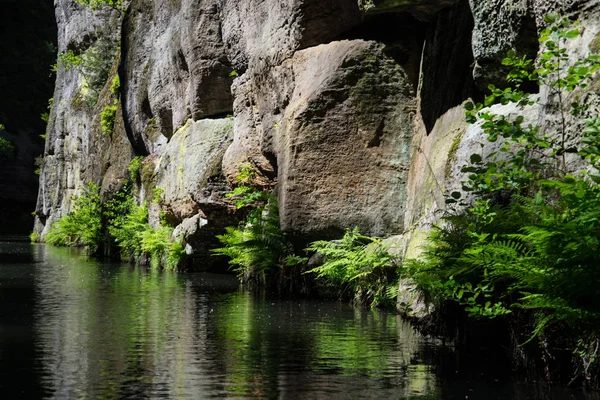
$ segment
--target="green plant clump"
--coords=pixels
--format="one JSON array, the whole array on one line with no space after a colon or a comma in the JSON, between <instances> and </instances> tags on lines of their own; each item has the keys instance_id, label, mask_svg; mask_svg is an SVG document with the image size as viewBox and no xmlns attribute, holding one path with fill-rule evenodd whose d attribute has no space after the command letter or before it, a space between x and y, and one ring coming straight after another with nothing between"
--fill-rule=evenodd
<instances>
[{"instance_id":1,"label":"green plant clump","mask_svg":"<svg viewBox=\"0 0 600 400\"><path fill-rule=\"evenodd\" d=\"M0 137L0 157L10 158L14 158L15 154L15 146L8 140L4 138Z\"/></svg>"},{"instance_id":2,"label":"green plant clump","mask_svg":"<svg viewBox=\"0 0 600 400\"><path fill-rule=\"evenodd\" d=\"M56 72L59 66L63 66L67 71L73 69L77 71L83 78L82 89L81 95L86 104L91 107L97 104L99 94L109 78L109 72L113 63L113 59L119 48L118 42L102 37L97 40L88 48L84 51L78 52L71 50L58 54L57 64L53 65L53 71ZM111 86L114 86L114 82L111 82Z\"/></svg>"},{"instance_id":3,"label":"green plant clump","mask_svg":"<svg viewBox=\"0 0 600 400\"><path fill-rule=\"evenodd\" d=\"M123 259L137 263L141 263L144 258L149 259L152 266L156 267L162 265L167 269L173 270L179 267L185 256L185 252L180 241L172 240L173 228L163 224L156 228L151 227L148 222L148 209L144 206L131 205L129 213L120 219L113 222L109 227L109 232L121 249L121 254Z\"/></svg>"},{"instance_id":4,"label":"green plant clump","mask_svg":"<svg viewBox=\"0 0 600 400\"><path fill-rule=\"evenodd\" d=\"M119 96L120 92L120 79L119 75L115 75L111 83L111 85L110 90L113 95L118 96Z\"/></svg>"},{"instance_id":5,"label":"green plant clump","mask_svg":"<svg viewBox=\"0 0 600 400\"><path fill-rule=\"evenodd\" d=\"M76 198L73 211L53 224L45 239L47 243L56 246L79 247L85 247L90 254L96 253L103 244L106 249L114 245L118 246L123 260L139 264L149 263L154 267L162 266L166 269L178 269L185 257L185 252L181 242L172 238L173 228L162 222L157 228L153 228L148 222L148 211L146 207L136 205L131 190L131 183L129 182L110 199L101 204L98 185L91 183L87 186L82 196ZM31 239L37 241L40 237L32 234Z\"/></svg>"},{"instance_id":6,"label":"green plant clump","mask_svg":"<svg viewBox=\"0 0 600 400\"><path fill-rule=\"evenodd\" d=\"M83 194L75 199L75 204L72 212L68 214L52 225L45 239L48 244L59 246L85 247L89 253L93 253L97 250L101 240L102 224L101 206L98 186L91 182L84 190Z\"/></svg>"},{"instance_id":7,"label":"green plant clump","mask_svg":"<svg viewBox=\"0 0 600 400\"><path fill-rule=\"evenodd\" d=\"M90 8L93 10L100 10L104 8L111 8L118 11L123 12L125 11L122 0L75 0L77 3Z\"/></svg>"},{"instance_id":8,"label":"green plant clump","mask_svg":"<svg viewBox=\"0 0 600 400\"><path fill-rule=\"evenodd\" d=\"M36 232L31 232L30 236L29 234L30 242L33 243L38 243L40 240L40 235Z\"/></svg>"},{"instance_id":9,"label":"green plant clump","mask_svg":"<svg viewBox=\"0 0 600 400\"><path fill-rule=\"evenodd\" d=\"M128 166L128 170L130 177L131 180L135 182L139 181L141 172L142 164L144 157L142 156L135 156L130 162Z\"/></svg>"},{"instance_id":10,"label":"green plant clump","mask_svg":"<svg viewBox=\"0 0 600 400\"><path fill-rule=\"evenodd\" d=\"M101 123L101 128L104 135L111 136L114 130L115 121L118 104L118 100L115 100L112 105L107 105L103 110L100 115Z\"/></svg>"}]
</instances>

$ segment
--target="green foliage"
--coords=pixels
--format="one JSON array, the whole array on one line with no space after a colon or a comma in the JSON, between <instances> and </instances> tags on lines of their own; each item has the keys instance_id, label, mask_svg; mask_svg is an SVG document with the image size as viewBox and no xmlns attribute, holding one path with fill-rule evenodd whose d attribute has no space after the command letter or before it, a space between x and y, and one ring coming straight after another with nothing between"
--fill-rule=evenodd
<instances>
[{"instance_id":1,"label":"green foliage","mask_svg":"<svg viewBox=\"0 0 600 400\"><path fill-rule=\"evenodd\" d=\"M70 246L85 247L89 253L93 253L97 250L101 240L102 222L101 208L99 192L99 187L91 182L84 190L83 194L79 197L75 198L75 204L72 212L68 214L52 225L45 239L48 244L59 246Z\"/></svg>"},{"instance_id":2,"label":"green foliage","mask_svg":"<svg viewBox=\"0 0 600 400\"><path fill-rule=\"evenodd\" d=\"M124 196L118 196L105 204L106 214L108 222L108 230L111 236L121 249L121 255L124 260L140 264L145 259L149 259L152 266L157 267L162 266L166 269L174 270L178 268L185 257L185 253L181 242L172 240L173 228L163 224L154 229L148 222L148 209L144 206L137 206L130 195L125 194Z\"/></svg>"},{"instance_id":3,"label":"green foliage","mask_svg":"<svg viewBox=\"0 0 600 400\"><path fill-rule=\"evenodd\" d=\"M321 266L311 269L307 273L313 273L337 287L343 288L342 292L350 289L358 303L370 303L372 307L378 304L393 302L396 293L388 288L397 288L398 278L398 268L396 258L389 253L380 239L361 235L357 227L347 231L341 240L327 241L317 241L310 244L306 251L320 253L324 258L324 262Z\"/></svg>"},{"instance_id":4,"label":"green foliage","mask_svg":"<svg viewBox=\"0 0 600 400\"><path fill-rule=\"evenodd\" d=\"M8 140L4 138L0 137L0 157L8 158L11 159L15 157L15 146ZM4 129L2 128L4 127L0 128L0 129Z\"/></svg>"},{"instance_id":5,"label":"green foliage","mask_svg":"<svg viewBox=\"0 0 600 400\"><path fill-rule=\"evenodd\" d=\"M120 92L120 79L119 75L115 75L111 83L111 85L110 90L113 95L118 96L119 96Z\"/></svg>"},{"instance_id":6,"label":"green foliage","mask_svg":"<svg viewBox=\"0 0 600 400\"><path fill-rule=\"evenodd\" d=\"M144 157L142 156L135 156L130 162L128 166L128 171L130 175L130 179L135 182L139 180L140 178L140 174Z\"/></svg>"},{"instance_id":7,"label":"green foliage","mask_svg":"<svg viewBox=\"0 0 600 400\"><path fill-rule=\"evenodd\" d=\"M527 191L536 181L546 176L563 174L566 166L566 123L564 111L564 92L571 92L576 89L587 87L592 76L600 67L600 55L592 55L571 65L563 42L578 36L579 32L575 27L578 23L552 14L547 16L545 20L550 26L542 31L540 41L544 48L536 63L511 51L503 61L504 65L512 67L507 80L513 85L505 89L499 89L492 85L489 86L491 94L486 97L484 104L467 103L466 108L467 123L479 122L490 143L502 139L503 143L497 152L491 154L485 161L481 154L474 154L469 165L461 170L469 175L463 189L483 195L505 190ZM495 114L484 108L496 104L515 104L522 108L536 103L529 94L522 89L522 84L532 82L549 87L560 105L561 127L559 136L552 136L543 131L539 125L525 124L523 115L513 118ZM571 115L580 115L583 107L575 103L570 105ZM448 201L454 203L457 199Z\"/></svg>"},{"instance_id":8,"label":"green foliage","mask_svg":"<svg viewBox=\"0 0 600 400\"><path fill-rule=\"evenodd\" d=\"M231 192L225 196L233 200L237 209L251 208L245 220L241 221L237 227L228 227L225 234L216 236L225 247L212 250L213 255L224 255L230 258L229 264L233 267L241 281L257 280L264 284L269 276L284 267L297 265L305 259L294 257L292 246L280 229L278 204L276 195L258 188L254 183L256 175L250 164L244 164L239 169L236 179L239 185Z\"/></svg>"},{"instance_id":9,"label":"green foliage","mask_svg":"<svg viewBox=\"0 0 600 400\"><path fill-rule=\"evenodd\" d=\"M75 69L83 78L83 82L82 91L85 103L89 106L94 106L97 102L100 91L106 83L109 76L109 72L112 65L114 56L118 49L118 43L105 38L98 38L89 48L82 52L77 53L72 50L59 54L57 64L52 68L55 72L59 66L63 66L67 70Z\"/></svg>"},{"instance_id":10,"label":"green foliage","mask_svg":"<svg viewBox=\"0 0 600 400\"><path fill-rule=\"evenodd\" d=\"M597 284L600 280L600 178L596 171L600 158L600 119L588 118L577 152L589 165L591 172L575 176L566 173L565 152L566 131L565 104L566 93L586 87L593 75L600 67L600 56L592 55L571 65L563 42L578 36L577 24L551 14L545 19L550 26L543 31L540 41L545 47L537 62L510 53L503 63L513 68L507 78L513 86L502 90L490 85L491 93L483 104L467 103L466 109L467 122L480 123L490 143L502 139L499 151L487 157L474 153L462 171L468 175L462 189L473 194L476 201L462 204L465 210L452 212L444 218L444 224L435 229L420 260L407 260L405 271L434 302L456 301L473 317L500 317L516 311L532 313L536 322L527 333L529 341L547 335L556 327L567 328L574 334L570 342L579 361L580 370L589 371L593 362L598 369L597 351L589 352L598 339L595 333L600 325L600 307ZM558 134L550 135L537 125L525 125L523 116L509 117L494 114L484 107L496 104L514 104L522 108L534 104L536 100L520 88L524 82L534 82L549 87L562 121ZM579 104L569 104L568 108L573 116L581 115L586 108ZM452 204L461 202L461 193L450 193L447 203Z\"/></svg>"},{"instance_id":11,"label":"green foliage","mask_svg":"<svg viewBox=\"0 0 600 400\"><path fill-rule=\"evenodd\" d=\"M113 240L120 249L122 259L128 261L140 264L148 259L153 267L162 266L166 269L176 269L184 259L185 253L181 242L172 239L172 228L163 224L156 228L151 227L148 221L148 211L146 207L136 205L132 193L131 183L127 182L111 199L100 203L99 188L93 184L89 184L82 196L76 199L73 212L54 223L45 239L48 244L59 246L85 246L90 253L96 252L102 242L103 238L108 239L108 246Z\"/></svg>"},{"instance_id":12,"label":"green foliage","mask_svg":"<svg viewBox=\"0 0 600 400\"><path fill-rule=\"evenodd\" d=\"M121 255L124 260L133 261L139 261L138 258L141 254L141 233L145 231L149 225L148 222L148 212L146 207L132 204L128 212L118 220L114 220L108 227L110 234L121 249Z\"/></svg>"},{"instance_id":13,"label":"green foliage","mask_svg":"<svg viewBox=\"0 0 600 400\"><path fill-rule=\"evenodd\" d=\"M152 203L155 204L161 204L163 200L164 190L163 188L159 187L155 187L153 190L153 198Z\"/></svg>"},{"instance_id":14,"label":"green foliage","mask_svg":"<svg viewBox=\"0 0 600 400\"><path fill-rule=\"evenodd\" d=\"M93 10L100 10L106 8L110 8L121 12L125 11L122 0L75 0L77 3L90 8Z\"/></svg>"},{"instance_id":15,"label":"green foliage","mask_svg":"<svg viewBox=\"0 0 600 400\"><path fill-rule=\"evenodd\" d=\"M107 105L103 110L100 115L101 121L101 128L104 135L111 136L114 130L115 119L118 106L118 100L114 100L116 101L111 105Z\"/></svg>"},{"instance_id":16,"label":"green foliage","mask_svg":"<svg viewBox=\"0 0 600 400\"><path fill-rule=\"evenodd\" d=\"M213 250L214 255L224 255L230 258L229 264L233 266L241 280L259 279L264 284L269 275L286 265L286 260L293 264L297 264L300 260L287 257L292 255L292 247L280 230L277 199L273 194L262 193L261 198L264 203L259 205L254 204L255 208L251 211L245 221L242 221L238 227L228 227L225 234L217 236L224 247Z\"/></svg>"},{"instance_id":17,"label":"green foliage","mask_svg":"<svg viewBox=\"0 0 600 400\"><path fill-rule=\"evenodd\" d=\"M40 240L40 236L39 234L35 232L31 232L30 236L29 234L30 242L33 243L38 243Z\"/></svg>"},{"instance_id":18,"label":"green foliage","mask_svg":"<svg viewBox=\"0 0 600 400\"><path fill-rule=\"evenodd\" d=\"M41 114L40 117L43 122L48 123L49 118L49 114L52 108L53 104L54 98L50 98L48 101L48 105L47 109L48 111ZM45 136L44 139L45 141Z\"/></svg>"}]
</instances>

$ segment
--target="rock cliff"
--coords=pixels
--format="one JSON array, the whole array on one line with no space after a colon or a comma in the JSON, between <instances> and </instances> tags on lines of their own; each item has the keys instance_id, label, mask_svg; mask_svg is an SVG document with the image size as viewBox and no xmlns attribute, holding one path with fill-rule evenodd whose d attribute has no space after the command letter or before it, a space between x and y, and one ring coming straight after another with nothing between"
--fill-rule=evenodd
<instances>
[{"instance_id":1,"label":"rock cliff","mask_svg":"<svg viewBox=\"0 0 600 400\"><path fill-rule=\"evenodd\" d=\"M414 255L424 234L445 210L444 193L460 185L460 170L472 148L485 141L477 127L466 127L462 105L469 98L479 99L489 83L502 85L505 72L500 61L509 48L534 57L538 51L537 34L544 14L553 10L582 20L583 34L569 51L573 55L585 55L600 42L600 1L506 1L428 0L414 1L368 0L131 0L118 10L107 8L94 11L71 0L55 0L59 32L59 52L85 54L97 48L110 60L101 83L94 89L86 72L60 65L48 131L37 206L35 231L44 236L52 223L72 209L71 195L79 193L88 181L99 183L106 198L123 184L131 157L144 156L140 200L148 202L155 187L162 188L160 207L200 263L206 262L208 249L214 246L214 236L237 220L225 196L242 166L250 165L269 184L276 183L282 227L300 243L316 238L334 237L354 225L369 235L395 236L399 251ZM551 103L555 101L543 87L539 95L546 98L546 107L530 111L530 117L551 128L557 122ZM101 131L100 115L104 107L117 101L115 129L108 135ZM589 102L597 104L599 85L585 92ZM114 95L109 88L117 75L120 79L120 92Z\"/></svg>"}]
</instances>

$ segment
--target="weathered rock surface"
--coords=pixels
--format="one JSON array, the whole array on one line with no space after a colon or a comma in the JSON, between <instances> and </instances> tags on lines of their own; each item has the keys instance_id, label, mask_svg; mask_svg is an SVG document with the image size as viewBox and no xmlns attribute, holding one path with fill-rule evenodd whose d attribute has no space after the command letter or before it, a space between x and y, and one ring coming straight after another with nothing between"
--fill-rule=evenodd
<instances>
[{"instance_id":1,"label":"weathered rock surface","mask_svg":"<svg viewBox=\"0 0 600 400\"><path fill-rule=\"evenodd\" d=\"M236 139L224 158L225 170L233 176L237 166L249 161L267 173L277 169L278 193L282 228L301 234L334 231L355 226L372 234L396 233L402 231L404 192L409 156L412 116L416 109L414 88L402 67L383 53L383 46L374 42L356 41L341 41L296 52L293 57L270 71L267 79L258 74L239 81L234 90L236 97ZM255 105L248 111L247 104Z\"/></svg>"},{"instance_id":2,"label":"weathered rock surface","mask_svg":"<svg viewBox=\"0 0 600 400\"><path fill-rule=\"evenodd\" d=\"M162 202L168 217L179 222L196 214L205 203L209 204L220 201L211 192L207 192L211 178L221 176L221 166L223 155L233 138L233 118L217 120L210 119L193 122L191 120L176 132L157 161L156 172L156 186L163 189Z\"/></svg>"},{"instance_id":3,"label":"weathered rock surface","mask_svg":"<svg viewBox=\"0 0 600 400\"><path fill-rule=\"evenodd\" d=\"M261 70L269 66L277 65L290 56L297 50L328 42L359 24L363 18L356 0L252 0L247 1L223 0L223 35L227 48L227 53L235 71L244 72L250 65Z\"/></svg>"},{"instance_id":4,"label":"weathered rock surface","mask_svg":"<svg viewBox=\"0 0 600 400\"><path fill-rule=\"evenodd\" d=\"M459 0L359 0L359 5L365 12L373 14L379 13L400 12L408 12L418 17L425 19L429 18L442 9L457 2Z\"/></svg>"},{"instance_id":5,"label":"weathered rock surface","mask_svg":"<svg viewBox=\"0 0 600 400\"><path fill-rule=\"evenodd\" d=\"M147 154L159 151L166 144L171 136L190 119L195 120L232 112L232 100L230 91L232 67L226 56L223 40L221 36L220 0L189 0L162 2L147 0L133 0L123 25L126 33L123 38L123 97L128 129L138 152Z\"/></svg>"},{"instance_id":6,"label":"weathered rock surface","mask_svg":"<svg viewBox=\"0 0 600 400\"><path fill-rule=\"evenodd\" d=\"M123 127L122 113L118 111L115 120L115 126L111 135L102 134L100 112L115 100L108 86L116 74L119 61L117 46L120 35L121 15L118 11L110 9L95 12L71 0L62 0L56 2L56 17L59 25L58 38L58 49L61 54L70 51L78 55L95 48L99 49L99 58L107 67L99 68L93 77L102 76L105 81L95 88L86 79L81 68L68 66L63 63L58 65L55 94L46 132L47 138L41 170L34 231L44 237L53 223L72 210L74 196L80 195L89 182L101 186L104 199L108 196L107 190L113 192L120 188L127 174L127 166L132 156L132 149Z\"/></svg>"}]
</instances>

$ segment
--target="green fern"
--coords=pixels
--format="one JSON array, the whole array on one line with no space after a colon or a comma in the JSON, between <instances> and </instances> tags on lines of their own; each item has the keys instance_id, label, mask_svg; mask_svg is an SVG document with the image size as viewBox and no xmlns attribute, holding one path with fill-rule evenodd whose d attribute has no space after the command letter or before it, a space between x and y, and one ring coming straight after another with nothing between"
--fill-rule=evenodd
<instances>
[{"instance_id":1,"label":"green fern","mask_svg":"<svg viewBox=\"0 0 600 400\"><path fill-rule=\"evenodd\" d=\"M351 291L357 303L368 303L372 306L393 301L394 297L390 297L390 294L397 294L391 287L397 287L398 275L397 259L388 252L381 239L369 237L361 234L356 226L353 230L347 230L342 239L331 241L317 241L310 244L306 250L310 252L315 252L324 256L324 261L321 266L311 269L306 273L314 273L317 277L325 280L336 287Z\"/></svg>"},{"instance_id":2,"label":"green fern","mask_svg":"<svg viewBox=\"0 0 600 400\"><path fill-rule=\"evenodd\" d=\"M229 263L238 274L241 280L248 280L256 277L264 284L268 275L286 265L286 258L289 263L288 256L292 255L291 245L281 231L279 223L279 211L276 197L269 194L263 193L260 198L268 198L266 204L251 211L246 219L237 227L228 227L225 234L216 236L225 247L212 250L214 255L224 255L230 258Z\"/></svg>"}]
</instances>

